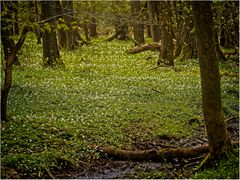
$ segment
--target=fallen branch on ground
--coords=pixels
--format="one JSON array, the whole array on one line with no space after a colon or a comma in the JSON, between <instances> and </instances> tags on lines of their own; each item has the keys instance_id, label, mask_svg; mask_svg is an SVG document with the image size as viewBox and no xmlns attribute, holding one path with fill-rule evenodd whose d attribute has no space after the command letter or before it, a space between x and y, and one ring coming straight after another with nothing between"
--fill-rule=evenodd
<instances>
[{"instance_id":1,"label":"fallen branch on ground","mask_svg":"<svg viewBox=\"0 0 240 180\"><path fill-rule=\"evenodd\" d=\"M170 160L174 158L191 158L196 157L202 154L205 154L209 152L207 143L206 145L188 148L167 148L161 149L159 150L155 149L140 151L134 151L120 150L107 147L99 147L95 148L98 152L102 153L115 160L120 160L141 161L153 161L157 162L165 160ZM238 141L231 142L234 146L239 145Z\"/></svg>"},{"instance_id":2,"label":"fallen branch on ground","mask_svg":"<svg viewBox=\"0 0 240 180\"><path fill-rule=\"evenodd\" d=\"M156 42L152 42L152 43L140 45L141 46L137 46L126 51L126 53L130 54L134 54L149 50L158 50L159 52L161 45L161 44Z\"/></svg>"}]
</instances>

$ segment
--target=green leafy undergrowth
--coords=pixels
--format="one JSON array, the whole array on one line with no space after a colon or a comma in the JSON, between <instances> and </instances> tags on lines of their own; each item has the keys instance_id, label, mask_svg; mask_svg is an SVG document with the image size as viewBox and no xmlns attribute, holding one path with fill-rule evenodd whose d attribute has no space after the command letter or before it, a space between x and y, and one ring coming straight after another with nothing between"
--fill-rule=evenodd
<instances>
[{"instance_id":1,"label":"green leafy undergrowth","mask_svg":"<svg viewBox=\"0 0 240 180\"><path fill-rule=\"evenodd\" d=\"M238 157L239 151L240 150L236 150L237 152L236 153L237 155L235 156L231 155L228 160L224 159L223 159L213 167L210 167L198 172L194 174L191 178L198 179L238 179L239 177L239 155Z\"/></svg>"},{"instance_id":2,"label":"green leafy undergrowth","mask_svg":"<svg viewBox=\"0 0 240 180\"><path fill-rule=\"evenodd\" d=\"M19 59L22 65L14 68L13 77L13 86L10 91L9 102L9 121L2 124L1 149L2 166L12 167L22 174L26 173L31 177L37 177L44 167L53 170L62 168L57 159L61 158L74 167L79 166L79 162L85 161L91 158L95 153L89 149L89 145L105 145L125 149L131 149L134 142L153 140L160 136L165 136L182 138L191 136L195 131L188 122L193 117L199 117L201 126L202 120L201 98L199 70L197 61L177 62L175 67L171 68L162 67L154 69L158 56L157 52L145 52L134 55L125 54L125 51L133 46L132 42L120 41L105 42L100 38L92 41L90 45L81 47L71 51L62 50L60 55L67 68L58 70L54 69L42 68L41 46L36 44L34 38L31 34L26 40ZM231 76L223 76L223 103L226 116L236 116L238 112L238 78ZM223 64L221 70L237 73L232 64Z\"/></svg>"}]
</instances>

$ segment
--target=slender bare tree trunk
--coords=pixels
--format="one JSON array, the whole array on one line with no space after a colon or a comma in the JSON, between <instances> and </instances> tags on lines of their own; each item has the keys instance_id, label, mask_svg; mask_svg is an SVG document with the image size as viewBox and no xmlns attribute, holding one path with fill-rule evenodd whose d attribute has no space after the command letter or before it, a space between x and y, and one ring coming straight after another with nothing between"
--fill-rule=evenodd
<instances>
[{"instance_id":1,"label":"slender bare tree trunk","mask_svg":"<svg viewBox=\"0 0 240 180\"><path fill-rule=\"evenodd\" d=\"M96 7L94 4L92 11L92 17L90 19L89 29L90 33L90 37L97 37L98 36L97 29L97 24L95 12L96 11Z\"/></svg>"},{"instance_id":2,"label":"slender bare tree trunk","mask_svg":"<svg viewBox=\"0 0 240 180\"><path fill-rule=\"evenodd\" d=\"M41 20L40 16L38 6L39 8L39 2L37 1L34 2L35 14L35 20L36 22L40 22L40 18ZM39 28L35 28L35 34L37 38L37 44L41 44L41 33Z\"/></svg>"},{"instance_id":3,"label":"slender bare tree trunk","mask_svg":"<svg viewBox=\"0 0 240 180\"><path fill-rule=\"evenodd\" d=\"M66 48L69 50L73 50L75 45L74 41L73 32L72 24L70 23L72 23L74 18L72 16L74 15L67 15L63 17L65 18L64 19L69 29L66 32ZM63 13L73 12L73 1L71 0L67 0L69 1L62 1Z\"/></svg>"},{"instance_id":4,"label":"slender bare tree trunk","mask_svg":"<svg viewBox=\"0 0 240 180\"><path fill-rule=\"evenodd\" d=\"M159 13L160 11L159 6L159 2L157 1L148 1L148 5L149 15L152 31L152 37L154 42L159 42L161 38L160 30Z\"/></svg>"}]
</instances>

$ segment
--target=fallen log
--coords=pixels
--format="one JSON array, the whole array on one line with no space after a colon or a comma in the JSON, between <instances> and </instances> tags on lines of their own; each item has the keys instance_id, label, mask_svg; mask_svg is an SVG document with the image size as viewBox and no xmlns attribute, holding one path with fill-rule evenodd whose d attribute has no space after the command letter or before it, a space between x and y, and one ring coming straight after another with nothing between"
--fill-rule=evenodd
<instances>
[{"instance_id":1,"label":"fallen log","mask_svg":"<svg viewBox=\"0 0 240 180\"><path fill-rule=\"evenodd\" d=\"M161 44L156 42L152 42L152 43L140 45L141 46L137 46L126 51L126 53L130 54L134 54L149 50L156 50L160 51Z\"/></svg>"},{"instance_id":2,"label":"fallen log","mask_svg":"<svg viewBox=\"0 0 240 180\"><path fill-rule=\"evenodd\" d=\"M97 151L101 153L114 160L119 160L140 161L153 161L157 162L166 160L170 160L174 158L191 158L196 157L202 154L205 154L209 152L208 148L208 144L189 148L166 148L158 150L156 149L147 150L135 151L120 150L107 147L103 147L99 146L95 148ZM234 146L238 146L240 142L236 141L231 142Z\"/></svg>"},{"instance_id":3,"label":"fallen log","mask_svg":"<svg viewBox=\"0 0 240 180\"><path fill-rule=\"evenodd\" d=\"M115 34L105 40L105 41L110 42L114 40L114 39L123 40L128 40L129 39L129 35L128 37L127 32L126 34L122 31L117 31Z\"/></svg>"}]
</instances>

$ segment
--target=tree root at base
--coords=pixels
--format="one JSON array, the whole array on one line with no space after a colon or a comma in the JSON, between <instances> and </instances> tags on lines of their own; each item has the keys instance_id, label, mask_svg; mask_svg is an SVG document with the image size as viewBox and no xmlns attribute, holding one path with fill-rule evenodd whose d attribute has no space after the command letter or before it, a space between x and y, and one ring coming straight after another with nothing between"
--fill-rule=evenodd
<instances>
[{"instance_id":1,"label":"tree root at base","mask_svg":"<svg viewBox=\"0 0 240 180\"><path fill-rule=\"evenodd\" d=\"M208 144L189 148L166 148L158 150L156 149L147 150L135 151L120 150L107 147L103 147L101 146L95 147L96 150L102 154L114 160L119 160L140 161L151 161L158 162L166 160L168 161L175 158L191 158L196 157L202 154L205 154L209 152L208 148ZM237 141L232 142L233 146L238 146L239 142Z\"/></svg>"}]
</instances>

